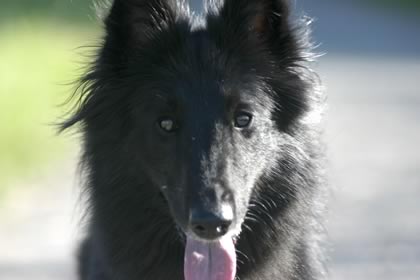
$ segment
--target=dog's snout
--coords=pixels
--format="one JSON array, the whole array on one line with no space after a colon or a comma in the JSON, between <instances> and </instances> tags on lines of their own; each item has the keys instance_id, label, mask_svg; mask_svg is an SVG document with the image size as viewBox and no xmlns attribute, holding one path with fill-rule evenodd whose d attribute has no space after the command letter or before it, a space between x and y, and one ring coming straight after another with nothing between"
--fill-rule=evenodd
<instances>
[{"instance_id":1,"label":"dog's snout","mask_svg":"<svg viewBox=\"0 0 420 280\"><path fill-rule=\"evenodd\" d=\"M209 240L213 240L219 238L223 236L228 232L233 221L233 214L232 207L228 206L224 206L221 210L217 212L201 210L202 209L192 209L191 211L189 224L192 231L200 238Z\"/></svg>"}]
</instances>

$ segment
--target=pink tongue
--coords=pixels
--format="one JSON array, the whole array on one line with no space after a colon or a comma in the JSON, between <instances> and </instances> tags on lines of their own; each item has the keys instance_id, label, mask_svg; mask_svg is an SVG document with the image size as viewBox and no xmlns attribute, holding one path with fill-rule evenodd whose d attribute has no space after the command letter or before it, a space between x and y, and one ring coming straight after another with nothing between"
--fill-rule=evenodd
<instances>
[{"instance_id":1,"label":"pink tongue","mask_svg":"<svg viewBox=\"0 0 420 280\"><path fill-rule=\"evenodd\" d=\"M185 280L232 280L235 278L236 270L236 253L232 238L228 237L223 237L221 240L209 243L195 240L188 238L187 239L184 262L184 268Z\"/></svg>"}]
</instances>

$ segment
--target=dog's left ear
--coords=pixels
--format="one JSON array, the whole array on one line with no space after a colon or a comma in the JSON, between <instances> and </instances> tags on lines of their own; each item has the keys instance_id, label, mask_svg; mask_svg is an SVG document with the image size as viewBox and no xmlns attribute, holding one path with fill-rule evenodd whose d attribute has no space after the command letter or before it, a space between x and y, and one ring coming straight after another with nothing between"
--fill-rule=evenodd
<instances>
[{"instance_id":1,"label":"dog's left ear","mask_svg":"<svg viewBox=\"0 0 420 280\"><path fill-rule=\"evenodd\" d=\"M236 49L241 49L241 47L250 44L251 48L258 51L261 59L268 59L269 63L264 63L258 67L270 67L264 69L264 75L273 75L273 79L269 79L269 85L275 94L276 101L279 106L275 117L280 127L285 129L308 108L307 103L307 90L311 86L302 80L302 76L294 71L284 71L284 69L290 69L294 68L306 59L302 51L306 46L298 29L295 29L291 22L289 0L224 0L224 5L210 9L214 13L209 13L208 24L210 31L217 35L220 44L225 44Z\"/></svg>"},{"instance_id":2,"label":"dog's left ear","mask_svg":"<svg viewBox=\"0 0 420 280\"><path fill-rule=\"evenodd\" d=\"M225 0L224 4L220 10L219 16L223 21L226 28L233 33L244 35L257 36L262 39L271 41L280 39L288 36L290 31L289 16L289 7L288 0Z\"/></svg>"}]
</instances>

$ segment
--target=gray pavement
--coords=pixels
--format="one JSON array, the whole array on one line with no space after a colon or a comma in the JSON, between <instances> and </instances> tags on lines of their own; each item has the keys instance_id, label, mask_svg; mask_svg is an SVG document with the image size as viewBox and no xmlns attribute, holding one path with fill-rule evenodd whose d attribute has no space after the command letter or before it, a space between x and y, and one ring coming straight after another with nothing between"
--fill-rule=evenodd
<instances>
[{"instance_id":1,"label":"gray pavement","mask_svg":"<svg viewBox=\"0 0 420 280\"><path fill-rule=\"evenodd\" d=\"M420 75L420 61L400 60L377 60L364 57L334 57L321 62L321 73L328 88L330 108L327 120L327 141L329 146L331 183L335 189L330 216L329 230L332 243L332 279L393 279L398 280L419 279L420 275L420 193L420 150L417 146L420 142L420 93L416 81Z\"/></svg>"},{"instance_id":2,"label":"gray pavement","mask_svg":"<svg viewBox=\"0 0 420 280\"><path fill-rule=\"evenodd\" d=\"M78 228L80 224L79 200L78 189L76 185L75 171L76 163L75 159L67 159L64 163L60 163L53 167L42 170L38 170L37 174L21 182L17 182L14 188L0 203L0 280L70 280L75 279L74 249L81 232Z\"/></svg>"}]
</instances>

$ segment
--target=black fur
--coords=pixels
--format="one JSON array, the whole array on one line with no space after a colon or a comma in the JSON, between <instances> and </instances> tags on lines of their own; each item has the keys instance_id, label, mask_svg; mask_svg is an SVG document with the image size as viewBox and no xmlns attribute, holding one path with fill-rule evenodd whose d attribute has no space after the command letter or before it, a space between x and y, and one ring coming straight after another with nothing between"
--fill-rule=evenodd
<instances>
[{"instance_id":1,"label":"black fur","mask_svg":"<svg viewBox=\"0 0 420 280\"><path fill-rule=\"evenodd\" d=\"M307 68L310 46L306 37L307 25L291 25L287 0L227 0L223 3L212 1L204 18L193 17L184 4L169 0L115 0L105 21L106 36L92 69L82 80L81 105L61 129L67 129L79 122L84 138L83 166L87 172L87 188L90 205L89 233L80 251L80 276L82 280L183 280L183 266L185 234L190 234L189 210L196 206L212 209L225 202L233 207L235 216L230 231L237 235L238 279L245 280L300 279L322 279L325 275L318 243L321 232L320 213L323 207L322 155L317 122L309 122L311 113L320 107L314 74ZM253 115L251 126L243 129L234 128L234 116L244 111ZM157 124L161 117L171 117L179 129L172 133L163 132Z\"/></svg>"}]
</instances>

